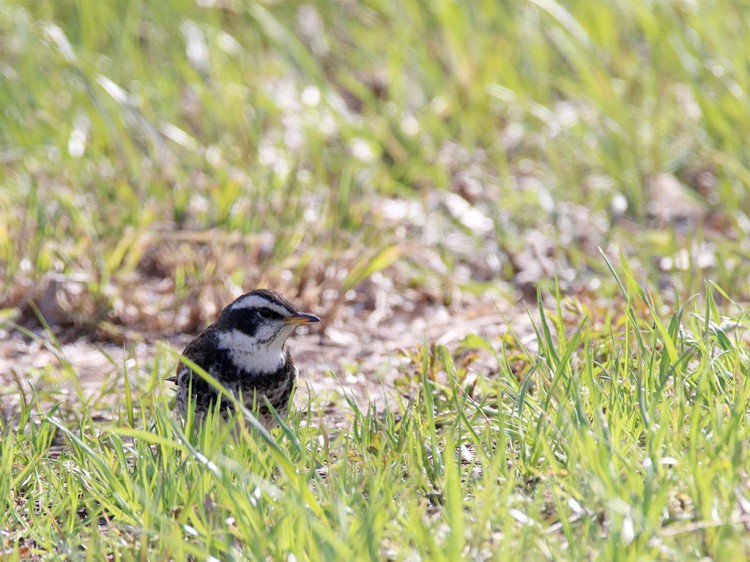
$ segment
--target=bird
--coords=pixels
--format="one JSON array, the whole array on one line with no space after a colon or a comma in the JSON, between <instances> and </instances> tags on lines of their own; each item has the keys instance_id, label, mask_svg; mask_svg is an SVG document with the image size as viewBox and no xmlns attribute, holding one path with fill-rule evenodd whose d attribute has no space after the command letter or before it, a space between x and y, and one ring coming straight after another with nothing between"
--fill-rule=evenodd
<instances>
[{"instance_id":1,"label":"bird","mask_svg":"<svg viewBox=\"0 0 750 562\"><path fill-rule=\"evenodd\" d=\"M254 412L257 418L266 429L272 429L277 423L265 403L265 396L281 418L285 417L298 375L298 370L285 343L299 325L319 322L320 318L313 314L302 312L278 292L268 289L257 289L242 295L223 309L216 321L202 332L185 347L182 355L203 369ZM176 405L179 416L186 419L191 400L195 401L195 422L201 422L219 399L222 417L226 418L233 413L232 403L189 367L181 362L177 367L175 376L166 379L177 385Z\"/></svg>"}]
</instances>

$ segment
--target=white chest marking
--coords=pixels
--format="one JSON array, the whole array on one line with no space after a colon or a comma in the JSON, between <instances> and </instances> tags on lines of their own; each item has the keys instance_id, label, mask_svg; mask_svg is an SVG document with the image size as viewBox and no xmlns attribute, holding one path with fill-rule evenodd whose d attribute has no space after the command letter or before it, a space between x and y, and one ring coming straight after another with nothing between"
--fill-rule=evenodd
<instances>
[{"instance_id":1,"label":"white chest marking","mask_svg":"<svg viewBox=\"0 0 750 562\"><path fill-rule=\"evenodd\" d=\"M230 332L223 333L218 336L218 347L229 351L232 359L236 365L246 371L253 373L274 373L286 363L286 354L283 348L283 341L278 343L273 341L268 344L259 344L257 340L235 329Z\"/></svg>"}]
</instances>

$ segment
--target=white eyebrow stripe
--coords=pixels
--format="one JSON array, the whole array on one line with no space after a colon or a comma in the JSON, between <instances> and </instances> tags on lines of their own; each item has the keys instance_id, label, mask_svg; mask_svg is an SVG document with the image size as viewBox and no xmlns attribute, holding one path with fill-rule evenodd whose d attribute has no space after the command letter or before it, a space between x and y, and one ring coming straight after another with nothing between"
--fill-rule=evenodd
<instances>
[{"instance_id":1,"label":"white eyebrow stripe","mask_svg":"<svg viewBox=\"0 0 750 562\"><path fill-rule=\"evenodd\" d=\"M232 310L237 310L247 308L259 308L266 307L284 317L289 317L292 313L285 307L272 302L266 298L258 295L250 295L231 306Z\"/></svg>"}]
</instances>

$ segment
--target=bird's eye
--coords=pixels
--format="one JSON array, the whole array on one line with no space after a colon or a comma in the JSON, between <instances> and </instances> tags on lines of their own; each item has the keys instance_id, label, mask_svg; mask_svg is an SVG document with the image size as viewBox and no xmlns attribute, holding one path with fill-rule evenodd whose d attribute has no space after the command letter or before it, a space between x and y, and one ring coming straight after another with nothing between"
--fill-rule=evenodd
<instances>
[{"instance_id":1,"label":"bird's eye","mask_svg":"<svg viewBox=\"0 0 750 562\"><path fill-rule=\"evenodd\" d=\"M267 319L271 319L275 317L275 315L273 311L268 308L265 307L258 309L258 313L262 318Z\"/></svg>"}]
</instances>

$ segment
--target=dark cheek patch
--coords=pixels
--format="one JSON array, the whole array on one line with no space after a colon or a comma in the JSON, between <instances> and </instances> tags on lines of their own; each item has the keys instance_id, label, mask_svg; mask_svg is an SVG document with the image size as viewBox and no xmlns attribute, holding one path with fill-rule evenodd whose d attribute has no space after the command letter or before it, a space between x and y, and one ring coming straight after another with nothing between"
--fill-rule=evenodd
<instances>
[{"instance_id":1,"label":"dark cheek patch","mask_svg":"<svg viewBox=\"0 0 750 562\"><path fill-rule=\"evenodd\" d=\"M247 309L241 309L233 312L231 320L233 325L243 333L251 337L255 336L259 322L254 312Z\"/></svg>"}]
</instances>

